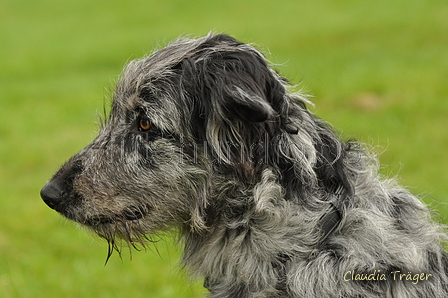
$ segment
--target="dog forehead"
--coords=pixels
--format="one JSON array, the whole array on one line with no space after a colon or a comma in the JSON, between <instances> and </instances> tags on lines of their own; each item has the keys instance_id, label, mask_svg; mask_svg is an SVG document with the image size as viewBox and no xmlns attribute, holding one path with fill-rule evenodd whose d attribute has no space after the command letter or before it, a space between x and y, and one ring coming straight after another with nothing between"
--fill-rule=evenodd
<instances>
[{"instance_id":1,"label":"dog forehead","mask_svg":"<svg viewBox=\"0 0 448 298\"><path fill-rule=\"evenodd\" d=\"M150 96L142 97L142 92L138 90L134 90L133 92L117 93L114 97L111 112L111 118L118 121L132 122L138 115L145 115L152 123L163 129L163 128L171 130L175 129L178 125L176 122L178 112L178 108L172 98L166 94L162 93Z\"/></svg>"},{"instance_id":2,"label":"dog forehead","mask_svg":"<svg viewBox=\"0 0 448 298\"><path fill-rule=\"evenodd\" d=\"M140 59L131 61L125 68L119 81L116 87L113 104L126 110L135 110L144 106L158 104L158 99L163 92L164 87L162 86L168 84L168 79L173 73L167 65L161 66L152 65L150 58Z\"/></svg>"}]
</instances>

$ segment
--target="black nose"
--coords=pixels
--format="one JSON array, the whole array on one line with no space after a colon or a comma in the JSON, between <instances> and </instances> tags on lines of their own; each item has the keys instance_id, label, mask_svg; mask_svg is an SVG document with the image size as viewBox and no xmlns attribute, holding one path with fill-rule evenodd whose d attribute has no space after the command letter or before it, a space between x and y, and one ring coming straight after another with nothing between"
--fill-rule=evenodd
<instances>
[{"instance_id":1,"label":"black nose","mask_svg":"<svg viewBox=\"0 0 448 298\"><path fill-rule=\"evenodd\" d=\"M57 181L51 180L41 189L40 193L41 197L43 200L50 208L55 209L60 203L62 199L62 188Z\"/></svg>"}]
</instances>

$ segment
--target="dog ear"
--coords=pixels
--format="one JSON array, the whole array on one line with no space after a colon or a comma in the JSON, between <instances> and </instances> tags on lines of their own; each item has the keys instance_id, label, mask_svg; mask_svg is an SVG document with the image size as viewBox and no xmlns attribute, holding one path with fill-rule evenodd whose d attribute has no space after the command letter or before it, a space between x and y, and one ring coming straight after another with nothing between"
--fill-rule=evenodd
<instances>
[{"instance_id":1,"label":"dog ear","mask_svg":"<svg viewBox=\"0 0 448 298\"><path fill-rule=\"evenodd\" d=\"M262 122L273 117L276 113L269 98L269 81L273 80L271 71L264 58L259 52L252 47L238 42L233 39L228 39L226 42L216 45L209 55L207 60L203 61L202 72L204 86L214 107L220 113L222 118L233 119L237 118L247 122Z\"/></svg>"},{"instance_id":2,"label":"dog ear","mask_svg":"<svg viewBox=\"0 0 448 298\"><path fill-rule=\"evenodd\" d=\"M260 142L260 137L267 133L273 136L283 130L289 133L297 133L296 124L289 121L290 111L290 101L285 88L286 81L273 71L262 54L252 46L241 43L227 36L219 35L208 39L199 45L193 55L181 61L173 67L173 71L178 73L176 85L183 88L178 94L188 94L189 104L187 108L192 110L192 117L195 121L193 136L196 140L206 141L210 149L209 151L218 165L225 167L230 165L229 169L245 177L250 177L259 170L267 154L265 145L257 146Z\"/></svg>"}]
</instances>

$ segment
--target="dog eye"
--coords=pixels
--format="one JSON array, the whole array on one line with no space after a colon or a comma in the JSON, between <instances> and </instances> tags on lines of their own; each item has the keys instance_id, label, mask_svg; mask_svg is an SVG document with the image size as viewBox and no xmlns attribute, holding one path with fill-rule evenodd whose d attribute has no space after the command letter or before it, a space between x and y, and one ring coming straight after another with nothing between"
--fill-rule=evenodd
<instances>
[{"instance_id":1,"label":"dog eye","mask_svg":"<svg viewBox=\"0 0 448 298\"><path fill-rule=\"evenodd\" d=\"M139 121L139 131L144 132L149 131L147 130L151 129L151 124L149 120L145 118L141 118Z\"/></svg>"}]
</instances>

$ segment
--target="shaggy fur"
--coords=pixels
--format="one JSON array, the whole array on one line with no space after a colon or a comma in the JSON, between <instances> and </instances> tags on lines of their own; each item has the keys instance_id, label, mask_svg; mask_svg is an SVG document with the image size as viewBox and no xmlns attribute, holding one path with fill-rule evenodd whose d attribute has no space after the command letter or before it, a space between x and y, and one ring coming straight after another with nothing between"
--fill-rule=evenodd
<instances>
[{"instance_id":1,"label":"shaggy fur","mask_svg":"<svg viewBox=\"0 0 448 298\"><path fill-rule=\"evenodd\" d=\"M441 244L446 238L443 229L432 221L428 210L417 198L394 181L379 179L377 160L356 143L341 141L328 124L307 111L307 99L302 95L289 92L287 82L271 69L263 55L252 46L241 43L226 35L210 35L197 39L179 39L148 57L130 62L126 67L116 89L110 114L95 140L68 161L42 189L41 196L48 205L66 217L89 227L109 242L110 253L119 247L117 239L123 239L131 246L145 243L156 231L177 228L184 247L182 262L195 274L204 278L211 297L322 297L331 298L392 297L397 298L448 297L447 259Z\"/></svg>"}]
</instances>

